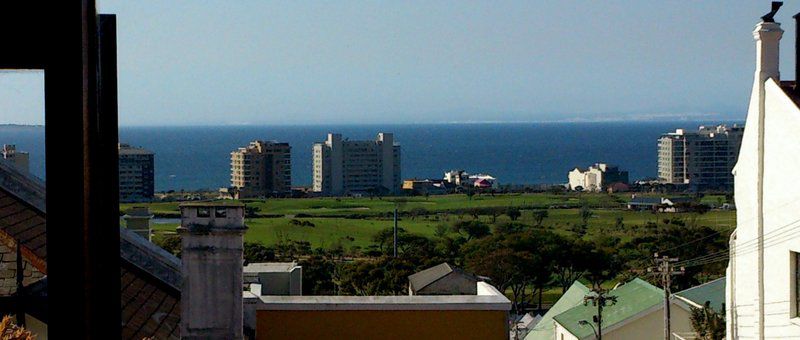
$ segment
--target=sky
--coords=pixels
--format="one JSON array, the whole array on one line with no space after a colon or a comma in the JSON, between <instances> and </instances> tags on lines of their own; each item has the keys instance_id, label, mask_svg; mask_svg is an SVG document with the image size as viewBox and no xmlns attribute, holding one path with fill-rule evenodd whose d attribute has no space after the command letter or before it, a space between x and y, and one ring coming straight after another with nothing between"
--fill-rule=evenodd
<instances>
[{"instance_id":1,"label":"sky","mask_svg":"<svg viewBox=\"0 0 800 340\"><path fill-rule=\"evenodd\" d=\"M770 8L770 1L586 1L268 1L264 0L210 1L97 0L99 12L117 14L120 124L124 126L306 124L504 122L639 120L727 120L744 118L753 77L755 55L752 28ZM42 124L43 120L43 77L41 72L1 72L0 77L0 123ZM785 80L794 78L794 23L791 16L800 10L800 2L787 3L775 17L784 27L781 71Z\"/></svg>"}]
</instances>

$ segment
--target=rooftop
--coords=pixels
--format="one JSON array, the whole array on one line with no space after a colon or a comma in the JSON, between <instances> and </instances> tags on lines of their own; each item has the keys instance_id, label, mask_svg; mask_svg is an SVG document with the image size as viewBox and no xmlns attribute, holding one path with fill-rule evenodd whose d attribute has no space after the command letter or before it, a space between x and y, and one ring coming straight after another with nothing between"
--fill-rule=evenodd
<instances>
[{"instance_id":1,"label":"rooftop","mask_svg":"<svg viewBox=\"0 0 800 340\"><path fill-rule=\"evenodd\" d=\"M576 280L572 285L552 307L548 311L525 338L527 340L551 340L554 336L554 325L553 318L558 315L574 307L582 304L585 295L589 294L591 290Z\"/></svg>"},{"instance_id":2,"label":"rooftop","mask_svg":"<svg viewBox=\"0 0 800 340\"><path fill-rule=\"evenodd\" d=\"M298 266L296 262L264 262L262 263L251 263L243 267L244 273L259 273L282 272L289 272Z\"/></svg>"},{"instance_id":3,"label":"rooftop","mask_svg":"<svg viewBox=\"0 0 800 340\"><path fill-rule=\"evenodd\" d=\"M403 296L259 296L256 309L261 310L392 310L483 310L508 311L511 307L511 302L501 293L487 283L478 281L478 295L469 295Z\"/></svg>"},{"instance_id":4,"label":"rooftop","mask_svg":"<svg viewBox=\"0 0 800 340\"><path fill-rule=\"evenodd\" d=\"M603 315L603 329L605 330L633 317L651 308L658 307L663 303L663 290L652 285L643 280L637 278L609 292L608 295L617 297L617 302L613 305L605 307ZM592 336L594 334L592 328L588 326L583 326L578 323L582 320L587 320L591 322L592 318L596 313L596 308L590 304L587 306L580 304L565 312L555 316L554 320L571 333L580 339Z\"/></svg>"},{"instance_id":5,"label":"rooftop","mask_svg":"<svg viewBox=\"0 0 800 340\"><path fill-rule=\"evenodd\" d=\"M245 205L241 202L229 200L219 200L217 201L204 201L188 202L180 203L178 207L244 207Z\"/></svg>"},{"instance_id":6,"label":"rooftop","mask_svg":"<svg viewBox=\"0 0 800 340\"><path fill-rule=\"evenodd\" d=\"M408 276L409 283L412 289L416 291L420 290L426 287L451 273L456 272L465 275L470 275L465 273L460 269L452 266L445 262Z\"/></svg>"},{"instance_id":7,"label":"rooftop","mask_svg":"<svg viewBox=\"0 0 800 340\"><path fill-rule=\"evenodd\" d=\"M726 277L723 277L704 284L690 288L674 294L674 296L698 308L704 305L706 301L710 302L710 307L718 312L724 313L723 306L725 302Z\"/></svg>"}]
</instances>

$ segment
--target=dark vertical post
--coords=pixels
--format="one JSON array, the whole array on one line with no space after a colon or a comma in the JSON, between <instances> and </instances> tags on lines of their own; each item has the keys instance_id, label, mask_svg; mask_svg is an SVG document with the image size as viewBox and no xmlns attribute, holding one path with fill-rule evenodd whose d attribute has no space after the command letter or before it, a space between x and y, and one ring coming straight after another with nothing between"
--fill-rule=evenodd
<instances>
[{"instance_id":1,"label":"dark vertical post","mask_svg":"<svg viewBox=\"0 0 800 340\"><path fill-rule=\"evenodd\" d=\"M800 13L796 13L793 17L795 20L795 54L795 91L800 90Z\"/></svg>"},{"instance_id":2,"label":"dark vertical post","mask_svg":"<svg viewBox=\"0 0 800 340\"><path fill-rule=\"evenodd\" d=\"M93 3L88 0L60 2L49 10L49 20L53 20L53 31L46 34L48 45L45 54L49 56L45 63L45 135L47 186L46 205L51 227L47 229L48 313L53 316L48 318L48 334L54 336L64 336L68 334L70 338L81 339L88 338L89 329L95 324L87 314L89 287L85 287L87 255L84 251L86 247L84 209L87 197L84 188L84 160L86 156L83 137L83 113L89 109L86 104L88 73L84 73L87 66L86 54L88 50L87 27L85 23L94 13ZM60 157L66 150L70 153L70 157Z\"/></svg>"},{"instance_id":3,"label":"dark vertical post","mask_svg":"<svg viewBox=\"0 0 800 340\"><path fill-rule=\"evenodd\" d=\"M99 15L97 25L97 54L98 58L97 77L97 110L93 127L89 132L94 135L96 143L90 146L95 150L95 172L92 178L93 190L97 198L92 204L97 206L96 223L92 226L92 235L91 244L96 256L93 255L95 274L92 278L94 289L99 289L94 296L98 307L104 310L104 322L108 324L108 334L118 336L121 331L121 282L119 278L120 269L119 200L118 167L118 113L116 15Z\"/></svg>"}]
</instances>

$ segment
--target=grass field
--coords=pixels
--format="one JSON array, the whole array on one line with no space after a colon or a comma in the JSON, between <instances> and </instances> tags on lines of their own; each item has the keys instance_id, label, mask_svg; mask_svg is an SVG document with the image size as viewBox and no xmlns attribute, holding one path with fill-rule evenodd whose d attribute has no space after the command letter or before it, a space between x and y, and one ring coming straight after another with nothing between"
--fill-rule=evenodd
<instances>
[{"instance_id":1,"label":"grass field","mask_svg":"<svg viewBox=\"0 0 800 340\"><path fill-rule=\"evenodd\" d=\"M296 220L312 222L314 226L297 226L290 223L292 217L280 217L276 218L247 218L248 231L244 238L249 241L260 241L267 245L274 244L281 236L287 239L309 241L313 247L327 248L334 244L340 243L347 248L354 246L367 247L372 241L372 236L382 229L389 228L394 224L390 219L366 218L360 219L336 217L322 217L296 218ZM649 222L662 224L664 219L680 219L687 225L706 226L721 230L732 228L735 224L735 212L731 211L714 210L702 215L691 213L664 213L638 212L619 209L593 209L593 215L589 220L589 230L600 232L616 226L618 217L622 217L622 223L627 227L645 224ZM433 214L414 218L406 217L400 221L400 226L410 233L433 237L437 225L444 224L449 225L458 220L471 220L472 216ZM569 226L581 222L579 209L548 209L548 216L542 224L557 230L567 230ZM174 232L176 224L155 224L154 229L158 232ZM528 224L534 224L533 211L523 211L519 221ZM503 215L497 218L498 222L510 221L507 216ZM492 222L491 216L481 216L480 219L486 222Z\"/></svg>"},{"instance_id":2,"label":"grass field","mask_svg":"<svg viewBox=\"0 0 800 340\"><path fill-rule=\"evenodd\" d=\"M521 194L477 195L470 198L463 194L423 197L379 198L316 198L288 199L244 200L247 205L258 208L262 214L292 215L305 214L317 216L377 215L389 213L395 208L395 200L400 200L399 207L406 212L416 208L423 208L431 212L439 212L473 208L518 206L516 207L546 208L552 206L561 206L578 207L584 204L594 207L620 207L624 201L619 196L602 194L543 194ZM159 214L173 214L177 213L178 202L160 202L146 204L152 212ZM142 204L133 204L129 203L120 205L123 211Z\"/></svg>"}]
</instances>

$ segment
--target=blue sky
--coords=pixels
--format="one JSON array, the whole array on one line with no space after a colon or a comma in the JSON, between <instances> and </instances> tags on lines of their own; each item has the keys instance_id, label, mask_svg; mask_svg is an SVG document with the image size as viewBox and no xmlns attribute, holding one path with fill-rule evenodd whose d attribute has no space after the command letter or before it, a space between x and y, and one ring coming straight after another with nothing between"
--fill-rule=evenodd
<instances>
[{"instance_id":1,"label":"blue sky","mask_svg":"<svg viewBox=\"0 0 800 340\"><path fill-rule=\"evenodd\" d=\"M753 76L754 48L751 32L759 17L769 10L769 1L437 1L205 1L97 0L100 12L118 15L120 125L313 124L358 123L403 123L633 120L637 119L684 120L743 119ZM0 73L0 123L42 123L42 75L14 73ZM786 80L794 76L794 13L800 12L800 3L787 3L776 18L784 27L781 71Z\"/></svg>"}]
</instances>

